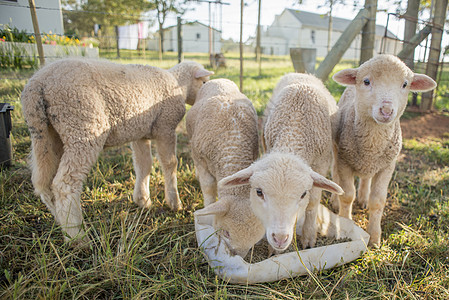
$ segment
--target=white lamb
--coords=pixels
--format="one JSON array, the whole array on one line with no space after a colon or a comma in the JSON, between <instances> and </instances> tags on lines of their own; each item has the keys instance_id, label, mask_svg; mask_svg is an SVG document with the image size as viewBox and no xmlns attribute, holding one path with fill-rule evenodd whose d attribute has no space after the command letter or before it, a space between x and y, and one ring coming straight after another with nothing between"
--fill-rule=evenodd
<instances>
[{"instance_id":1,"label":"white lamb","mask_svg":"<svg viewBox=\"0 0 449 300\"><path fill-rule=\"evenodd\" d=\"M201 220L210 215L214 217L213 225L222 240L226 242L232 253L244 257L250 248L264 236L265 230L261 222L252 212L249 200L250 190L248 186L240 186L227 189L217 188L217 182L223 178L249 166L258 156L257 114L250 100L240 92L236 84L227 79L216 79L208 82L200 89L195 103L186 116L187 130L190 140L192 155L203 194L205 208L196 211L195 215ZM214 201L218 195L218 201Z\"/></svg>"},{"instance_id":2,"label":"white lamb","mask_svg":"<svg viewBox=\"0 0 449 300\"><path fill-rule=\"evenodd\" d=\"M381 238L381 220L386 201L388 188L402 144L401 128L399 120L405 109L409 91L428 91L436 88L436 83L428 76L414 73L401 61L397 57L390 55L380 55L362 64L359 68L342 70L333 76L334 80L343 85L350 85L344 92L340 99L338 121L335 128L333 178L344 190L344 195L338 197L339 213L343 217L351 218L352 212L352 206L355 196L354 175L359 177L358 201L369 210L369 222L367 230L370 235L370 245L379 245Z\"/></svg>"},{"instance_id":3,"label":"white lamb","mask_svg":"<svg viewBox=\"0 0 449 300\"><path fill-rule=\"evenodd\" d=\"M178 196L176 170L177 165L175 129L185 113L185 103L193 104L198 90L213 72L206 71L200 64L193 62L183 62L168 70L142 65L122 65L100 60L67 59L54 62L44 67L33 76L23 90L21 99L24 115L30 131L32 144L31 157L32 181L36 192L47 206L68 236L87 239L84 234L80 197L83 183L90 169L103 148L132 142L133 157L136 174L136 181L133 199L140 207L149 207L151 203L149 191L149 177L152 164L150 140L155 140L157 149L165 177L165 195L168 205L174 210L181 209L182 205Z\"/></svg>"},{"instance_id":4,"label":"white lamb","mask_svg":"<svg viewBox=\"0 0 449 300\"><path fill-rule=\"evenodd\" d=\"M251 194L250 198L252 209L262 222L266 230L266 237L273 250L278 252L286 249L291 243L295 230L295 224L298 217L305 213L305 221L301 238L303 247L314 247L316 240L316 217L322 189L337 193L343 192L338 185L324 177L330 167L332 152L331 119L337 109L335 101L320 80L311 75L303 74L288 74L281 79L274 91L266 112L266 122L264 126L264 143L270 152L247 168L221 180L219 186L233 186L243 184L251 184Z\"/></svg>"}]
</instances>

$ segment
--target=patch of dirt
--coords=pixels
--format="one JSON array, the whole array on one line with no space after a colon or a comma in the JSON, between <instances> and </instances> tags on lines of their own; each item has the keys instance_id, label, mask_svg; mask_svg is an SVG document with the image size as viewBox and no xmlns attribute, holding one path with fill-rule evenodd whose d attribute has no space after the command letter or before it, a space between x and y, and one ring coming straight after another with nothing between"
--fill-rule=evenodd
<instances>
[{"instance_id":1,"label":"patch of dirt","mask_svg":"<svg viewBox=\"0 0 449 300\"><path fill-rule=\"evenodd\" d=\"M411 139L416 138L416 139L427 138L449 138L449 115L437 112L432 112L430 113L423 113L416 116L410 119L401 119L401 125L403 138L407 139ZM409 108L406 110L413 113L417 111Z\"/></svg>"}]
</instances>

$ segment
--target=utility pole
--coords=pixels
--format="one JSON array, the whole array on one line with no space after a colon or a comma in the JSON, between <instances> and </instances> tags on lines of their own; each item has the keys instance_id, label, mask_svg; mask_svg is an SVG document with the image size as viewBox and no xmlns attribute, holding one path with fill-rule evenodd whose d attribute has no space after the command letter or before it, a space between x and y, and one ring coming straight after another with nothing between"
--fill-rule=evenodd
<instances>
[{"instance_id":1,"label":"utility pole","mask_svg":"<svg viewBox=\"0 0 449 300\"><path fill-rule=\"evenodd\" d=\"M258 64L259 68L259 76L261 76L261 44L260 46L261 40L261 27L260 23L261 13L261 0L258 0L258 23L257 28L256 47L256 60Z\"/></svg>"},{"instance_id":2,"label":"utility pole","mask_svg":"<svg viewBox=\"0 0 449 300\"><path fill-rule=\"evenodd\" d=\"M328 27L328 34L327 49L327 53L329 53L331 48L332 29L333 27L333 16L332 18L333 6L334 0L330 0L329 20Z\"/></svg>"},{"instance_id":3,"label":"utility pole","mask_svg":"<svg viewBox=\"0 0 449 300\"><path fill-rule=\"evenodd\" d=\"M244 0L241 0L241 5L240 24L240 67L240 92L243 92L243 14L244 4Z\"/></svg>"},{"instance_id":4,"label":"utility pole","mask_svg":"<svg viewBox=\"0 0 449 300\"><path fill-rule=\"evenodd\" d=\"M221 0L195 0L195 2L203 2L208 3L209 13L209 56L211 64L212 66L212 42L213 44L212 35L213 37L212 33L211 14L211 4L213 3L217 5L220 5L220 11L223 4L224 5L230 5L230 3L221 2L223 1Z\"/></svg>"}]
</instances>

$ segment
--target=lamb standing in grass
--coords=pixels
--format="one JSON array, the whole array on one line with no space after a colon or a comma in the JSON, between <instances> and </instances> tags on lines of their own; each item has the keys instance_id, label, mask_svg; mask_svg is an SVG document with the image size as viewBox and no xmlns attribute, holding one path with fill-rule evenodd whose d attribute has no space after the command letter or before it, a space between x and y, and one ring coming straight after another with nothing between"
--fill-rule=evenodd
<instances>
[{"instance_id":1,"label":"lamb standing in grass","mask_svg":"<svg viewBox=\"0 0 449 300\"><path fill-rule=\"evenodd\" d=\"M268 242L275 251L283 251L290 245L295 231L295 224L298 217L305 213L305 221L301 238L303 247L314 247L316 240L316 217L322 189L337 193L342 193L341 188L333 182L324 177L330 167L332 152L331 119L337 109L335 101L319 79L311 75L303 74L289 74L281 78L266 109L266 121L264 127L264 144L269 152L249 167L220 181L219 186L231 186L243 184L251 184L251 195L250 199L252 208L264 225Z\"/></svg>"},{"instance_id":2,"label":"lamb standing in grass","mask_svg":"<svg viewBox=\"0 0 449 300\"><path fill-rule=\"evenodd\" d=\"M226 242L232 253L244 257L250 248L264 236L265 230L261 222L252 212L249 201L250 191L249 186L241 186L225 189L217 188L217 182L223 178L249 166L258 156L257 114L250 100L240 92L236 84L227 79L216 79L208 82L201 88L194 106L190 109L186 116L186 124L191 146L192 155L203 194L205 208L196 211L195 215L201 220L202 216L212 215L214 218L213 225L222 240ZM218 193L218 202L215 201Z\"/></svg>"},{"instance_id":3,"label":"lamb standing in grass","mask_svg":"<svg viewBox=\"0 0 449 300\"><path fill-rule=\"evenodd\" d=\"M359 176L358 202L369 209L369 222L367 230L370 235L370 244L379 246L381 238L381 220L386 201L388 188L402 144L401 128L399 120L405 109L409 91L428 91L436 88L436 83L428 76L414 73L401 61L397 57L390 55L380 55L364 63L359 68L342 70L334 75L333 79L337 82L344 85L350 85L344 92L340 99L338 121L335 128L333 178L343 189L345 194L338 197L339 213L343 217L351 218L352 212L352 205L355 198L354 176Z\"/></svg>"},{"instance_id":4,"label":"lamb standing in grass","mask_svg":"<svg viewBox=\"0 0 449 300\"><path fill-rule=\"evenodd\" d=\"M175 129L185 113L185 103L193 104L198 90L212 73L204 69L200 64L193 62L183 62L168 70L142 65L120 65L105 61L93 60L67 59L55 62L44 67L33 76L23 90L21 99L24 115L30 131L32 144L31 157L32 181L36 192L47 206L68 236L81 238L84 233L82 228L83 220L80 202L83 182L100 152L103 148L132 142L133 157L136 174L136 181L133 199L140 207L149 207L151 203L149 191L149 176L152 165L151 145L149 140L155 140L157 149L165 177L165 195L168 205L174 210L181 209L182 205L178 196L176 170L177 165Z\"/></svg>"}]
</instances>

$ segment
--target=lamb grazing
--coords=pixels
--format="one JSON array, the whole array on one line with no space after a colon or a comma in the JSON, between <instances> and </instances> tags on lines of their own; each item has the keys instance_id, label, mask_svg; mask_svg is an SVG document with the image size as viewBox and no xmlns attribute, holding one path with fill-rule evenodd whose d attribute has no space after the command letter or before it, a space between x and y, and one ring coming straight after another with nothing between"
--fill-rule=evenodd
<instances>
[{"instance_id":1,"label":"lamb grazing","mask_svg":"<svg viewBox=\"0 0 449 300\"><path fill-rule=\"evenodd\" d=\"M401 61L397 57L390 55L380 55L362 64L359 68L342 70L333 76L334 80L343 85L349 85L344 92L339 102L339 111L335 130L334 147L334 161L332 171L333 180L340 184L345 193L338 198L339 214L344 217L351 218L352 212L352 206L355 196L354 175L359 177L358 201L369 209L369 222L367 230L370 235L370 245L380 245L381 235L381 220L386 201L388 186L394 170L396 161L402 146L402 139L399 119L405 110L409 91L428 91L436 88L436 83L428 76L414 73Z\"/></svg>"},{"instance_id":2,"label":"lamb grazing","mask_svg":"<svg viewBox=\"0 0 449 300\"><path fill-rule=\"evenodd\" d=\"M86 239L83 228L83 221L80 200L83 182L100 152L103 148L131 142L136 178L133 200L141 207L149 207L151 203L149 191L149 176L152 165L151 144L150 140L155 140L157 149L165 177L165 195L168 205L174 210L181 209L182 205L178 196L176 170L177 165L175 129L185 113L185 103L193 104L198 90L213 72L206 71L200 64L193 62L183 62L168 70L142 65L122 65L99 60L66 59L55 62L44 67L33 76L23 90L21 98L24 115L30 131L32 144L31 157L32 182L36 191L68 236Z\"/></svg>"},{"instance_id":3,"label":"lamb grazing","mask_svg":"<svg viewBox=\"0 0 449 300\"><path fill-rule=\"evenodd\" d=\"M218 230L219 237L226 242L232 253L244 257L250 248L264 236L265 230L261 222L252 212L249 200L250 190L248 186L240 186L227 189L217 188L217 182L223 178L249 166L258 156L257 114L250 100L240 92L236 84L227 79L216 79L208 82L200 89L196 102L186 115L187 130L190 140L192 155L204 197L204 208L194 212L200 222L206 216L213 216L213 227ZM218 193L218 201L215 201Z\"/></svg>"},{"instance_id":4,"label":"lamb grazing","mask_svg":"<svg viewBox=\"0 0 449 300\"><path fill-rule=\"evenodd\" d=\"M337 109L335 101L320 80L311 75L303 74L286 74L280 81L274 91L266 111L266 121L264 127L264 144L268 151L266 155L249 167L221 180L219 186L233 186L243 184L250 184L251 188L250 201L254 213L262 222L266 230L267 239L272 248L277 252L285 250L290 244L294 235L296 219L305 213L305 221L301 238L303 247L314 247L316 240L316 217L322 189L337 193L343 192L338 185L324 177L330 167L332 152L331 119Z\"/></svg>"}]
</instances>

